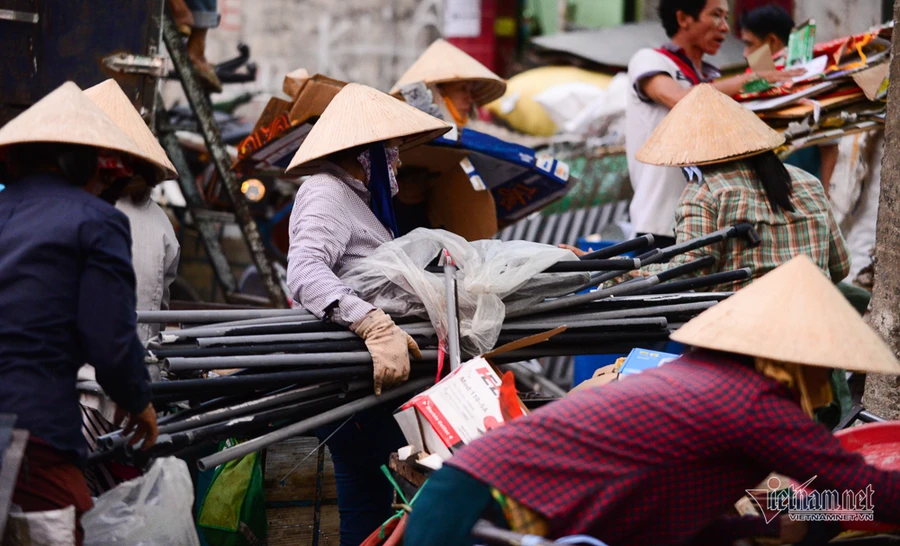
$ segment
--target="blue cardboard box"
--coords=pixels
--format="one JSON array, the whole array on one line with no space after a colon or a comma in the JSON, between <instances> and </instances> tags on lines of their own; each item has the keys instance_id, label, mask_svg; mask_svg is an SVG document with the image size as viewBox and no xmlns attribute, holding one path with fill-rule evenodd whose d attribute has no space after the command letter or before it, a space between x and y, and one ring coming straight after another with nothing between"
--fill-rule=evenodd
<instances>
[{"instance_id":1,"label":"blue cardboard box","mask_svg":"<svg viewBox=\"0 0 900 546\"><path fill-rule=\"evenodd\" d=\"M647 369L654 368L676 359L680 357L680 355L669 353L638 348L634 348L629 354L625 362L620 369L620 375L625 375L636 374Z\"/></svg>"}]
</instances>

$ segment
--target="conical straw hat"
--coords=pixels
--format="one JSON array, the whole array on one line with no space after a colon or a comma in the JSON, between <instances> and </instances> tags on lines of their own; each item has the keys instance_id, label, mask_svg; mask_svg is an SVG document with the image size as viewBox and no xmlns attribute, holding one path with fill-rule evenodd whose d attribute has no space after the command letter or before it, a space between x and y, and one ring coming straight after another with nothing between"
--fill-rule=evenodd
<instances>
[{"instance_id":1,"label":"conical straw hat","mask_svg":"<svg viewBox=\"0 0 900 546\"><path fill-rule=\"evenodd\" d=\"M86 90L83 93L105 112L139 147L148 156L161 172L163 180L175 178L177 173L162 147L143 119L115 80L109 79Z\"/></svg>"},{"instance_id":2,"label":"conical straw hat","mask_svg":"<svg viewBox=\"0 0 900 546\"><path fill-rule=\"evenodd\" d=\"M143 160L156 164L155 159L149 156L92 101L72 82L67 82L34 104L0 129L0 147L26 143L57 143L83 145L122 152Z\"/></svg>"},{"instance_id":3,"label":"conical straw hat","mask_svg":"<svg viewBox=\"0 0 900 546\"><path fill-rule=\"evenodd\" d=\"M343 87L329 104L313 127L293 158L287 170L286 174L300 174L300 168L307 172L314 167L314 162L336 152L368 144L394 139L401 139L401 149L407 149L434 139L452 129L446 123L384 93L360 84L350 83Z\"/></svg>"},{"instance_id":4,"label":"conical straw hat","mask_svg":"<svg viewBox=\"0 0 900 546\"><path fill-rule=\"evenodd\" d=\"M692 89L670 112L634 156L641 162L663 166L694 166L722 162L749 156L774 149L784 143L784 137L768 126L753 113L709 84L700 84Z\"/></svg>"},{"instance_id":5,"label":"conical straw hat","mask_svg":"<svg viewBox=\"0 0 900 546\"><path fill-rule=\"evenodd\" d=\"M672 340L698 347L792 363L865 372L900 374L900 364L882 339L868 326L840 292L808 257L799 255L740 290L726 300L703 312L671 335Z\"/></svg>"},{"instance_id":6,"label":"conical straw hat","mask_svg":"<svg viewBox=\"0 0 900 546\"><path fill-rule=\"evenodd\" d=\"M428 84L469 81L473 82L473 99L479 107L503 96L506 90L505 81L479 62L458 48L439 38L429 46L426 50L401 77L389 93L399 97L400 89L404 85L421 82Z\"/></svg>"}]
</instances>

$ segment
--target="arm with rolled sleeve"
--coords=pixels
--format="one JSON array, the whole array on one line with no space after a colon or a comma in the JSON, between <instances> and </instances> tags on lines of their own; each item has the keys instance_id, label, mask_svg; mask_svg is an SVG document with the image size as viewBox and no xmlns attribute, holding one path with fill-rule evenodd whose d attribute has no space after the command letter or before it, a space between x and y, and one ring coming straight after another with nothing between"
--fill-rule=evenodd
<instances>
[{"instance_id":1,"label":"arm with rolled sleeve","mask_svg":"<svg viewBox=\"0 0 900 546\"><path fill-rule=\"evenodd\" d=\"M828 430L808 417L795 402L770 392L764 394L753 404L749 405L747 414L741 418L739 448L741 452L753 458L766 467L804 483L811 478L816 478L809 486L818 490L826 489L842 491L865 492L868 485L872 485L875 520L887 523L900 523L900 472L884 471L867 464L861 455L846 450Z\"/></svg>"},{"instance_id":2,"label":"arm with rolled sleeve","mask_svg":"<svg viewBox=\"0 0 900 546\"><path fill-rule=\"evenodd\" d=\"M320 319L332 308L332 321L346 326L359 321L376 308L357 296L354 291L339 279L335 271L350 241L351 233L346 216L347 207L341 207L341 192L332 188L327 184L319 184L309 179L298 191L290 222L290 247L288 255L287 280L294 300Z\"/></svg>"},{"instance_id":3,"label":"arm with rolled sleeve","mask_svg":"<svg viewBox=\"0 0 900 546\"><path fill-rule=\"evenodd\" d=\"M141 413L150 403L149 375L144 364L144 348L136 333L136 305L135 280L130 251L131 238L127 218L119 212L84 223L79 234L85 251L84 264L79 281L77 328L86 359L95 369L98 383L117 405L132 414Z\"/></svg>"}]
</instances>

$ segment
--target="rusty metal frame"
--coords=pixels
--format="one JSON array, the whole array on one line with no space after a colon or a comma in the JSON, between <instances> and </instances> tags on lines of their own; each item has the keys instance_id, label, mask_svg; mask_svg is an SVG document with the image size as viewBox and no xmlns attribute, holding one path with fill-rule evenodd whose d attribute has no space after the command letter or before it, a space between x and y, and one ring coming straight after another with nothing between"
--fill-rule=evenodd
<instances>
[{"instance_id":1,"label":"rusty metal frame","mask_svg":"<svg viewBox=\"0 0 900 546\"><path fill-rule=\"evenodd\" d=\"M282 289L275 270L270 262L257 225L250 212L231 167L230 160L220 133L214 119L212 106L207 95L200 85L180 37L170 16L167 14L162 20L163 38L188 101L199 123L199 128L217 172L227 190L239 225L253 261L267 290L272 305L279 308L287 308L287 296Z\"/></svg>"}]
</instances>

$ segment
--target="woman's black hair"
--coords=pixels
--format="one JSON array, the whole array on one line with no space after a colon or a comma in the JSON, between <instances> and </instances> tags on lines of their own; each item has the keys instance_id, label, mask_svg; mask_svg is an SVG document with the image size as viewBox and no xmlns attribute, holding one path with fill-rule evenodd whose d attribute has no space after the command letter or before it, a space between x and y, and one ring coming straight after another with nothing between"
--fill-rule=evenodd
<instances>
[{"instance_id":1,"label":"woman's black hair","mask_svg":"<svg viewBox=\"0 0 900 546\"><path fill-rule=\"evenodd\" d=\"M771 150L763 153L748 157L743 160L753 169L766 194L771 207L776 212L780 209L792 212L796 211L790 200L792 193L792 180L789 172L782 161Z\"/></svg>"},{"instance_id":2,"label":"woman's black hair","mask_svg":"<svg viewBox=\"0 0 900 546\"><path fill-rule=\"evenodd\" d=\"M679 26L676 12L681 11L697 20L707 3L707 0L660 0L658 10L658 14L666 33L669 38L673 37L679 30Z\"/></svg>"},{"instance_id":3,"label":"woman's black hair","mask_svg":"<svg viewBox=\"0 0 900 546\"><path fill-rule=\"evenodd\" d=\"M21 178L28 175L46 172L58 172L72 184L81 187L85 187L95 175L97 167L98 151L93 147L80 145L53 143L28 143L11 146L8 152L8 165L10 173L10 178Z\"/></svg>"},{"instance_id":4,"label":"woman's black hair","mask_svg":"<svg viewBox=\"0 0 900 546\"><path fill-rule=\"evenodd\" d=\"M769 34L773 34L787 46L789 40L790 34L795 24L793 19L788 11L778 5L771 3L752 10L743 14L740 20L739 28L748 30L761 39L765 39Z\"/></svg>"}]
</instances>

